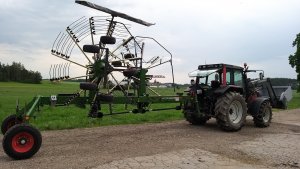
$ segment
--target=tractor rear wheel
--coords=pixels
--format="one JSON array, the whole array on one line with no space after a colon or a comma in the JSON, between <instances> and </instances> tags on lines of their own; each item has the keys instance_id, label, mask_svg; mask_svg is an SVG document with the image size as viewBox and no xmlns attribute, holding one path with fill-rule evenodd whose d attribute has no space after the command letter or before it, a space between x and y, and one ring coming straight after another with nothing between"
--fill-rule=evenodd
<instances>
[{"instance_id":1,"label":"tractor rear wheel","mask_svg":"<svg viewBox=\"0 0 300 169\"><path fill-rule=\"evenodd\" d=\"M23 120L19 118L14 114L10 115L3 120L1 127L1 131L3 135L7 132L7 130L11 128L12 127L17 124L21 124L23 121Z\"/></svg>"},{"instance_id":2,"label":"tractor rear wheel","mask_svg":"<svg viewBox=\"0 0 300 169\"><path fill-rule=\"evenodd\" d=\"M226 131L236 131L240 130L243 126L245 122L247 114L247 105L243 96L238 93L234 92L228 92L223 96L218 99L215 105L215 109L214 109L217 116L216 116L219 127Z\"/></svg>"},{"instance_id":3,"label":"tractor rear wheel","mask_svg":"<svg viewBox=\"0 0 300 169\"><path fill-rule=\"evenodd\" d=\"M30 158L31 157L40 149L42 141L42 138L40 132L35 128L28 124L24 123L22 124L18 124L9 129L5 134L3 138L3 143L2 141L3 148L6 154L12 158L17 160Z\"/></svg>"},{"instance_id":4,"label":"tractor rear wheel","mask_svg":"<svg viewBox=\"0 0 300 169\"><path fill-rule=\"evenodd\" d=\"M259 114L253 117L253 118L255 126L260 127L262 128L267 127L270 125L272 117L272 109L270 104L267 100L267 102L263 102L260 107L260 109L258 113Z\"/></svg>"},{"instance_id":5,"label":"tractor rear wheel","mask_svg":"<svg viewBox=\"0 0 300 169\"><path fill-rule=\"evenodd\" d=\"M184 110L184 116L189 123L193 125L203 125L211 118L206 116L201 117L197 117L194 113L189 110Z\"/></svg>"}]
</instances>

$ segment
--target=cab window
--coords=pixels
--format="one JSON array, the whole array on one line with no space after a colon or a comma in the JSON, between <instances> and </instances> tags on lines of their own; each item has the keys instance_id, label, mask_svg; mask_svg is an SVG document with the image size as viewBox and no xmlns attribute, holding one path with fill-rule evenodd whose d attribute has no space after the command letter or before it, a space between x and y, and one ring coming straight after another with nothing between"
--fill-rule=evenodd
<instances>
[{"instance_id":1,"label":"cab window","mask_svg":"<svg viewBox=\"0 0 300 169\"><path fill-rule=\"evenodd\" d=\"M242 86L242 71L234 71L234 84L238 86Z\"/></svg>"}]
</instances>

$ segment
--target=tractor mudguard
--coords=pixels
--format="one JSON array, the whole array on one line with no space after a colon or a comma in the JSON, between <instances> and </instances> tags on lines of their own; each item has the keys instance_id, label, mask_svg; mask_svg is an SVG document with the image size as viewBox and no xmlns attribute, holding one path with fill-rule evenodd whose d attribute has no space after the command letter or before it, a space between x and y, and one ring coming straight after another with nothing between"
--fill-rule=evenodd
<instances>
[{"instance_id":1,"label":"tractor mudguard","mask_svg":"<svg viewBox=\"0 0 300 169\"><path fill-rule=\"evenodd\" d=\"M271 99L268 97L259 97L257 98L252 102L248 104L248 110L249 114L253 115L251 116L256 116L258 113L260 109L262 103L266 101L268 101Z\"/></svg>"},{"instance_id":2,"label":"tractor mudguard","mask_svg":"<svg viewBox=\"0 0 300 169\"><path fill-rule=\"evenodd\" d=\"M239 86L231 85L226 86L222 87L222 86L214 91L214 94L218 95L222 95L228 91L237 92L243 94L243 88Z\"/></svg>"}]
</instances>

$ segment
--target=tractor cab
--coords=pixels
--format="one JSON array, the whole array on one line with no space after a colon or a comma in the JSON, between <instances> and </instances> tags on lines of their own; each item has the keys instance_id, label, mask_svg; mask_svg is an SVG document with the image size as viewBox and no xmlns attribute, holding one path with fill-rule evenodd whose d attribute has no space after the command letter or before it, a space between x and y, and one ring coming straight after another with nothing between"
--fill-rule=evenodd
<instances>
[{"instance_id":1,"label":"tractor cab","mask_svg":"<svg viewBox=\"0 0 300 169\"><path fill-rule=\"evenodd\" d=\"M213 93L219 95L227 91L227 90L231 90L236 91L242 94L244 93L244 85L245 83L243 79L243 72L244 68L242 67L226 64L212 64L208 65L199 65L197 70L193 71L189 73L189 77L194 78L195 78L195 86L190 88L198 89L197 91L198 95L204 91L213 91Z\"/></svg>"}]
</instances>

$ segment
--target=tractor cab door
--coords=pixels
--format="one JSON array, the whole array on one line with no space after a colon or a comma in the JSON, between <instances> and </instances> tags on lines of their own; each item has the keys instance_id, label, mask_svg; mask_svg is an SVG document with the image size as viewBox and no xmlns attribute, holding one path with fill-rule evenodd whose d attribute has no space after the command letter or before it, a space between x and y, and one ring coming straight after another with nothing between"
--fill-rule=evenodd
<instances>
[{"instance_id":1,"label":"tractor cab door","mask_svg":"<svg viewBox=\"0 0 300 169\"><path fill-rule=\"evenodd\" d=\"M227 68L226 71L226 85L233 85L237 86L244 87L243 82L243 74L242 70L232 69ZM223 74L223 72L220 72L221 76L219 77L221 77L221 81L223 81L222 77L224 77Z\"/></svg>"},{"instance_id":2,"label":"tractor cab door","mask_svg":"<svg viewBox=\"0 0 300 169\"><path fill-rule=\"evenodd\" d=\"M243 80L243 71L239 69L237 69L227 68L226 71L224 71L220 72L220 81L223 82L222 84L227 84L222 86L226 88L226 91L230 88L234 90L236 89L236 91L244 94L245 92L245 88ZM224 76L223 73L226 73L226 75ZM225 77L226 79L223 79ZM223 80L224 80L226 81L224 82Z\"/></svg>"}]
</instances>

